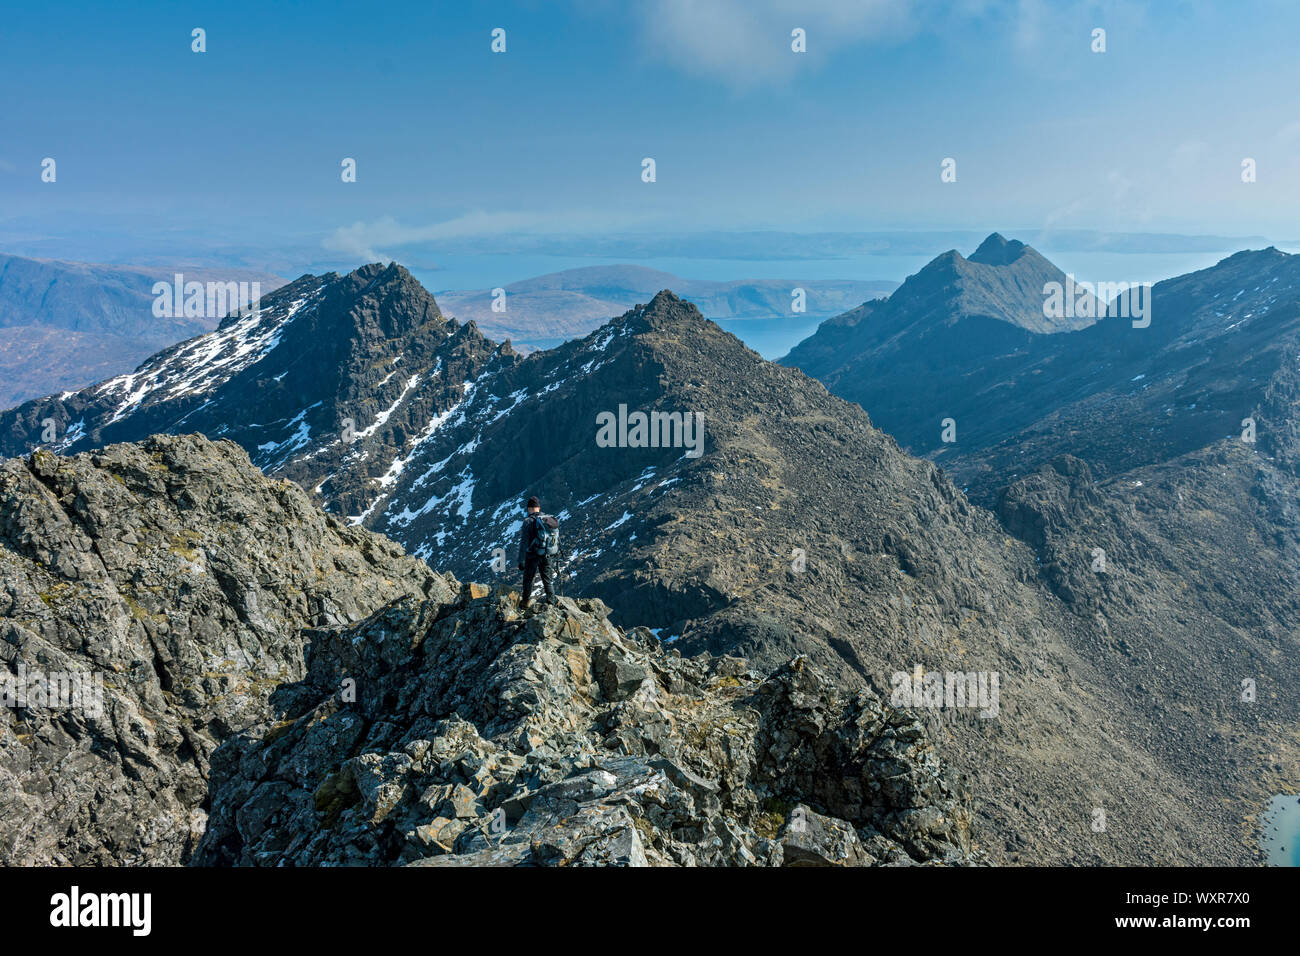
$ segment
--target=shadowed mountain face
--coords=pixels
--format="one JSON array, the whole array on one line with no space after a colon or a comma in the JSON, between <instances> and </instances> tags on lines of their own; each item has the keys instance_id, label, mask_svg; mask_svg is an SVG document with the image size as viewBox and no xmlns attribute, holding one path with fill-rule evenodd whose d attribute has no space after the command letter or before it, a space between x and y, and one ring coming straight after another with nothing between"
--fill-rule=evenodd
<instances>
[{"instance_id":1,"label":"shadowed mountain face","mask_svg":"<svg viewBox=\"0 0 1300 956\"><path fill-rule=\"evenodd\" d=\"M1011 282L1009 271L998 285L986 284L980 293L1002 298L1002 306L976 301L961 288L943 286L926 277L946 274L959 255L946 253L910 279L889 300L875 300L829 321L781 361L815 376L837 394L861 404L877 423L910 450L939 461L976 500L992 505L1001 486L1067 453L1085 459L1099 476L1115 475L1138 465L1167 460L1242 430L1241 421L1284 386L1300 310L1300 258L1271 249L1239 253L1211 268L1155 284L1150 293L1149 326L1136 328L1130 315L1072 320L1086 328L1036 327L1023 315L1030 307L1043 312L1043 284L1063 278L1038 265L1036 285ZM1030 257L1045 264L1030 248L993 235L968 262L986 262L985 271L1013 270ZM1290 454L1275 446L1292 426L1260 430L1261 444L1272 454ZM956 442L944 442L944 419L953 419ZM937 290L939 307L926 290Z\"/></svg>"},{"instance_id":2,"label":"shadowed mountain face","mask_svg":"<svg viewBox=\"0 0 1300 956\"><path fill-rule=\"evenodd\" d=\"M198 432L238 442L264 471L291 477L330 500L335 511L360 514L375 495L370 486L390 467L393 457L462 397L465 383L487 363L513 354L484 339L472 323L464 326L443 317L432 297L401 266L373 264L345 276L304 277L263 298L260 311L227 318L217 330L158 353L133 372L83 390L29 402L0 415L0 451L22 455L39 443L68 454L114 441L135 441L156 433ZM53 440L45 438L52 422Z\"/></svg>"},{"instance_id":3,"label":"shadowed mountain face","mask_svg":"<svg viewBox=\"0 0 1300 956\"><path fill-rule=\"evenodd\" d=\"M1265 772L1294 773L1294 754L1272 744L1295 733L1294 694L1278 692L1249 709L1238 707L1238 660L1248 661L1260 687L1294 688L1298 655L1277 653L1295 640L1280 616L1275 634L1224 643L1213 637L1231 612L1244 630L1256 620L1222 591L1229 578L1209 575L1195 597L1178 587L1176 558L1146 589L1139 555L1153 538L1117 511L1087 512L1094 482L1086 468L1064 460L993 513L971 504L932 463L909 457L858 408L795 370L767 363L668 291L562 348L522 358L441 317L431 298L397 267L370 266L349 276L300 279L247 326L230 325L205 351L174 353L141 380L93 389L46 405L75 425L91 406L78 447L165 419L188 431L217 403L241 422L240 440L265 470L292 476L325 507L391 537L438 568L480 581L513 566L523 498L533 493L562 518L567 593L607 602L617 625L649 625L676 649L741 654L768 670L800 652L842 686L889 688L901 673L998 675L1001 699L986 713L922 706L921 714L939 752L972 794L975 840L994 860L1049 862L1245 862L1246 813L1270 782ZM394 363L412 378L375 402L353 443L313 430L282 452L303 407L331 423L369 391L391 386ZM1032 252L994 245L970 269L1017 268ZM1120 557L1114 574L1084 574L1098 533ZM271 409L250 413L232 396L268 394L292 379L296 388ZM0 422L13 441L45 414L40 404ZM313 357L314 376L293 378L299 349ZM1153 639L1148 622L1156 618L1182 627ZM1098 808L1124 825L1094 831ZM257 436L272 414L279 423L270 443ZM337 358L344 371L329 377L323 355ZM301 317L312 317L314 335L294 331ZM638 412L655 424L655 442L637 422ZM847 329L873 324L875 305ZM1207 632L1192 640L1198 614Z\"/></svg>"},{"instance_id":4,"label":"shadowed mountain face","mask_svg":"<svg viewBox=\"0 0 1300 956\"><path fill-rule=\"evenodd\" d=\"M1047 334L1086 327L1096 321L1092 316L1046 317L1044 287L1050 283L1066 284L1067 276L1030 247L995 234L988 237L968 260L954 250L943 254L907 280L888 299L872 301L827 322L780 361L820 380L837 394L862 404L884 430L918 453L928 452L941 443L941 419L953 417L967 391L981 398L996 391L1003 365L1014 362Z\"/></svg>"},{"instance_id":5,"label":"shadowed mountain face","mask_svg":"<svg viewBox=\"0 0 1300 956\"><path fill-rule=\"evenodd\" d=\"M935 457L980 499L990 499L999 482L1027 473L1065 452L1085 459L1100 477L1113 477L1139 466L1165 462L1244 431L1243 419L1255 418L1258 451L1296 469L1296 370L1300 344L1300 257L1269 250L1239 253L1206 270L1157 283L1151 291L1150 326L1138 329L1121 317L1105 317L1094 326L1072 334L1045 336L1023 355L1005 363L996 388L977 397L958 417L958 443L936 450Z\"/></svg>"},{"instance_id":6,"label":"shadowed mountain face","mask_svg":"<svg viewBox=\"0 0 1300 956\"><path fill-rule=\"evenodd\" d=\"M283 284L278 277L241 270L220 274L206 268L149 269L23 258L0 254L0 408L7 408L34 397L84 385L130 369L161 348L213 329L219 318L154 316L154 283L173 280L173 273L181 270L190 281L258 281L265 293Z\"/></svg>"},{"instance_id":7,"label":"shadowed mountain face","mask_svg":"<svg viewBox=\"0 0 1300 956\"><path fill-rule=\"evenodd\" d=\"M1271 249L1237 253L1208 269L1155 284L1150 294L1149 325L1136 328L1130 318L1110 316L1080 330L1034 335L971 360L954 354L911 383L900 377L893 343L865 331L883 311L911 306L905 301L873 302L827 323L786 361L824 369L832 353L839 367L827 377L834 392L859 400L877 419L892 420L914 449L929 453L974 500L993 508L1005 528L1033 548L1037 578L1081 620L1091 621L1094 644L1083 648L1096 667L1115 675L1117 692L1150 708L1169 737L1170 760L1194 776L1257 777L1278 793L1300 784L1300 757L1291 743L1300 711L1295 672L1300 631L1300 435L1300 258ZM1258 813L1264 801L1258 795L1229 804L1246 818ZM939 422L946 416L956 420L956 442L941 444Z\"/></svg>"}]
</instances>

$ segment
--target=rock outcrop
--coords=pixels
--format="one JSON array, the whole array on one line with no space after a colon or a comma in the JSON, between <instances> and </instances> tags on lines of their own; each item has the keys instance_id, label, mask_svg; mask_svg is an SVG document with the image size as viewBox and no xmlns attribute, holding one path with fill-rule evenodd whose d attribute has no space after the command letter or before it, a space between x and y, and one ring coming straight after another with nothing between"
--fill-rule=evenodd
<instances>
[{"instance_id":1,"label":"rock outcrop","mask_svg":"<svg viewBox=\"0 0 1300 956\"><path fill-rule=\"evenodd\" d=\"M920 723L867 693L843 695L800 658L764 678L739 659L684 659L642 628L621 632L598 601L573 601L521 615L516 596L434 573L388 540L319 511L296 484L263 476L236 445L195 436L161 436L67 458L44 452L0 464L0 687L38 677L51 694L12 702L0 712L0 864L432 863L763 864L957 863L972 859L969 813L947 782ZM60 698L52 688L85 677L78 697Z\"/></svg>"},{"instance_id":2,"label":"rock outcrop","mask_svg":"<svg viewBox=\"0 0 1300 956\"><path fill-rule=\"evenodd\" d=\"M0 684L11 698L0 710L0 864L172 864L187 861L205 827L210 753L227 737L267 718L269 694L281 683L302 678L304 628L356 622L398 596L447 594L446 583L391 542L321 513L295 483L264 478L237 446L193 436L161 437L66 459L47 452L0 463ZM21 675L32 691L20 708L14 683ZM76 698L51 692L58 685L85 691Z\"/></svg>"},{"instance_id":3,"label":"rock outcrop","mask_svg":"<svg viewBox=\"0 0 1300 956\"><path fill-rule=\"evenodd\" d=\"M802 657L763 678L740 658L690 659L664 648L647 628L622 630L610 624L602 602L568 600L521 614L515 594L470 584L452 602L400 600L353 627L312 632L307 677L275 694L279 720L267 730L234 738L213 756L213 811L197 862L208 864L299 865L402 863L417 865L840 865L958 863L970 860L969 813L949 789L921 725L910 714L887 707L870 692L843 696Z\"/></svg>"}]
</instances>

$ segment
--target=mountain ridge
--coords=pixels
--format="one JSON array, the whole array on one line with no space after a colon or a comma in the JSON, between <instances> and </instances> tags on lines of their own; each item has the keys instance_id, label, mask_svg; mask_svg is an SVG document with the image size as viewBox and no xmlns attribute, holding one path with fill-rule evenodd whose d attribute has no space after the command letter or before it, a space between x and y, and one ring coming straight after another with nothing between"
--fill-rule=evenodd
<instances>
[{"instance_id":1,"label":"mountain ridge","mask_svg":"<svg viewBox=\"0 0 1300 956\"><path fill-rule=\"evenodd\" d=\"M1197 667L1220 674L1225 664L1213 646L1193 640L1178 648L1144 639L1144 613L1175 622L1188 606L1169 585L1150 595L1136 587L1132 562L1121 546L1114 576L1088 575L1079 540L1061 525L1050 480L996 515L971 503L932 463L910 457L859 408L798 371L768 363L667 290L581 339L525 358L484 343L446 384L447 401L421 411L399 444L370 446L353 507L332 486L334 461L302 455L296 480L333 513L390 535L427 562L466 579L493 580L511 567L522 499L534 493L560 515L570 549L562 591L605 601L620 626L648 625L686 653L739 654L768 669L800 653L844 689L885 688L899 671L1000 673L1004 692L1000 719L970 720L935 709L919 715L945 761L972 796L971 811L992 862L1246 861L1240 818L1213 808L1246 805L1258 795L1256 776L1219 769L1228 745L1242 764L1265 760L1246 725L1288 733L1286 701L1269 701L1258 720L1238 713L1182 713L1164 693L1136 695L1114 688L1115 668L1151 679L1137 655L1149 649L1167 685L1182 694ZM704 454L691 458L683 446L600 445L598 415L630 412L703 415ZM1288 672L1261 644L1244 644L1273 688ZM1124 831L1098 839L1089 822L1098 804L1129 822ZM454 335L429 313L424 369ZM1198 763L1161 750L1171 736L1187 742ZM1232 608L1197 607L1221 616Z\"/></svg>"},{"instance_id":2,"label":"mountain ridge","mask_svg":"<svg viewBox=\"0 0 1300 956\"><path fill-rule=\"evenodd\" d=\"M974 862L968 815L915 718L867 694L841 695L800 658L765 676L738 659L684 660L642 629L625 632L610 625L600 602L568 600L525 616L516 596L433 572L389 541L318 511L295 483L264 477L236 445L195 436L159 436L67 458L44 452L0 462L0 677L94 673L102 680L96 709L33 698L0 714L0 861L8 865L276 864L557 865L902 865Z\"/></svg>"},{"instance_id":3,"label":"mountain ridge","mask_svg":"<svg viewBox=\"0 0 1300 956\"><path fill-rule=\"evenodd\" d=\"M390 465L393 450L403 447L457 400L465 384L486 362L508 359L514 352L485 339L472 322L464 325L443 316L432 296L401 266L375 263L345 275L304 276L263 298L259 311L226 318L216 330L163 350L131 373L83 390L32 401L0 414L0 452L19 455L38 444L71 453L113 441L138 440L159 432L194 430L238 441L262 468L300 479L311 489L310 475L330 474L336 510L362 512L373 496L372 484ZM54 422L55 441L43 442L48 422Z\"/></svg>"}]
</instances>

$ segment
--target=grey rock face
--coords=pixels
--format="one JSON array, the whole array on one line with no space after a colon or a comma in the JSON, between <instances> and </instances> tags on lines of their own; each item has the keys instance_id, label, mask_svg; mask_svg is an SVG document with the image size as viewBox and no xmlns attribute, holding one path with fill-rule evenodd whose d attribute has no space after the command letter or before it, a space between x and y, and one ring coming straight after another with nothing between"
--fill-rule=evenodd
<instances>
[{"instance_id":1,"label":"grey rock face","mask_svg":"<svg viewBox=\"0 0 1300 956\"><path fill-rule=\"evenodd\" d=\"M965 862L972 859L968 811L947 784L919 722L866 692L846 696L800 657L764 680L739 658L683 659L642 628L622 632L599 601L572 602L521 615L515 595L435 574L390 542L319 511L295 483L263 477L237 446L194 436L161 436L66 459L44 452L0 466L0 681L31 674L94 675L99 691L77 701L31 700L0 712L0 862L7 864L249 864L776 865L789 853L794 863ZM784 839L794 807L819 826L813 836Z\"/></svg>"},{"instance_id":2,"label":"grey rock face","mask_svg":"<svg viewBox=\"0 0 1300 956\"><path fill-rule=\"evenodd\" d=\"M782 836L782 850L785 866L834 866L857 865L872 858L865 850L854 829L844 821L819 814L800 804L794 810Z\"/></svg>"},{"instance_id":3,"label":"grey rock face","mask_svg":"<svg viewBox=\"0 0 1300 956\"><path fill-rule=\"evenodd\" d=\"M196 860L208 865L406 864L424 866L509 865L864 865L876 862L970 862L969 814L948 786L919 722L867 692L845 696L801 657L762 679L736 658L686 659L665 650L647 629L619 630L600 601L572 601L520 614L516 594L469 585L453 601L401 599L356 626L313 632L306 677L275 695L280 721L234 737L213 755L212 816Z\"/></svg>"},{"instance_id":4,"label":"grey rock face","mask_svg":"<svg viewBox=\"0 0 1300 956\"><path fill-rule=\"evenodd\" d=\"M0 864L174 864L187 860L205 826L210 754L224 738L266 718L270 693L281 683L302 677L304 629L359 621L396 596L451 594L451 585L387 541L321 513L296 484L263 478L237 446L193 436L161 437L65 459L46 452L0 463L0 682L19 676L86 678L100 693L0 708Z\"/></svg>"}]
</instances>

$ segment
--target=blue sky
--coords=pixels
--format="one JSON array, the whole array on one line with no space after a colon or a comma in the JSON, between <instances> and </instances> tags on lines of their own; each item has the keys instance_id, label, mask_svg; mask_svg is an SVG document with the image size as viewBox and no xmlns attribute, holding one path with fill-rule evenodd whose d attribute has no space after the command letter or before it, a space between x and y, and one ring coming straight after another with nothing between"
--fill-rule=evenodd
<instances>
[{"instance_id":1,"label":"blue sky","mask_svg":"<svg viewBox=\"0 0 1300 956\"><path fill-rule=\"evenodd\" d=\"M730 229L818 230L1052 228L1295 237L1300 207L1300 80L1293 39L1300 34L1300 3L1253 0L1232 3L1160 2L729 0L513 3L223 3L33 4L6 10L0 36L0 71L6 91L0 145L0 229L19 235L95 233L107 251L114 237L255 247L294 243L344 258L400 257L403 247L533 233L612 233ZM1247 156L1258 161L1258 182L1242 184L1239 164ZM340 182L342 158L358 160L358 182ZM789 50L793 27L807 30L807 54ZM207 53L190 52L193 27L207 30ZM40 182L40 162L57 159L57 183ZM940 161L957 161L957 183L940 183ZM506 29L507 53L491 53L491 29ZM1092 28L1106 28L1107 52L1090 51ZM641 159L657 162L657 183L641 182Z\"/></svg>"}]
</instances>

